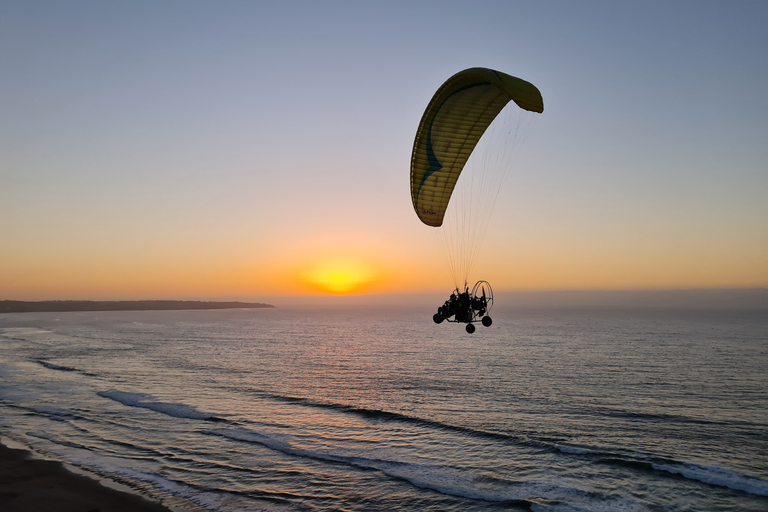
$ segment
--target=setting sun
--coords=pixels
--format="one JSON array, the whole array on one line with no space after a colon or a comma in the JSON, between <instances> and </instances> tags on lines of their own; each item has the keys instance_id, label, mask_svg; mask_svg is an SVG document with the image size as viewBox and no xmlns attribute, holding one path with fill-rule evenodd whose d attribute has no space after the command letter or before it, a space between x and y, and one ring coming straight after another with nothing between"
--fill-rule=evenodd
<instances>
[{"instance_id":1,"label":"setting sun","mask_svg":"<svg viewBox=\"0 0 768 512\"><path fill-rule=\"evenodd\" d=\"M346 260L327 260L318 263L303 274L303 281L317 291L335 294L347 294L361 291L374 281L374 275L368 266L358 261Z\"/></svg>"}]
</instances>

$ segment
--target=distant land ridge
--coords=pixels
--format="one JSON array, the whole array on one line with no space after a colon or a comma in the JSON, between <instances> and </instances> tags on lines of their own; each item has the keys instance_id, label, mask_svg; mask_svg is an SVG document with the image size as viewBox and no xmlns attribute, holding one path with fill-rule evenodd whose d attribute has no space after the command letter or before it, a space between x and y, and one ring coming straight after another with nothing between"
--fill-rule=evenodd
<instances>
[{"instance_id":1,"label":"distant land ridge","mask_svg":"<svg viewBox=\"0 0 768 512\"><path fill-rule=\"evenodd\" d=\"M129 311L152 310L205 310L245 308L243 309L273 308L273 305L261 303L193 301L167 300L115 301L56 300L50 301L26 301L4 300L0 302L0 313L33 312L66 312L89 311Z\"/></svg>"}]
</instances>

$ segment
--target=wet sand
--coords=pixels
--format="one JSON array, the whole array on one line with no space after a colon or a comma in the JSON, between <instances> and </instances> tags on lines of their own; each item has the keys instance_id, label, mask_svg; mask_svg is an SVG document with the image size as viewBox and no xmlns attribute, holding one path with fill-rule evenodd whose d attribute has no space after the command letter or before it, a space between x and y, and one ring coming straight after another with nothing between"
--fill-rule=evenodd
<instances>
[{"instance_id":1,"label":"wet sand","mask_svg":"<svg viewBox=\"0 0 768 512\"><path fill-rule=\"evenodd\" d=\"M171 512L168 508L143 498L138 495L111 489L90 478L76 474L68 470L59 462L31 458L29 452L10 448L0 444L0 511L11 512Z\"/></svg>"}]
</instances>

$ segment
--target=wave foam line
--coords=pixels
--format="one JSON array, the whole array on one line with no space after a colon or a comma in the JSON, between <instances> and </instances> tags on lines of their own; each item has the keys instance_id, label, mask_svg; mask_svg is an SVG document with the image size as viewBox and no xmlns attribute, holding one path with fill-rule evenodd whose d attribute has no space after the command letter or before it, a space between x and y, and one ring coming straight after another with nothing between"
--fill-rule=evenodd
<instances>
[{"instance_id":1,"label":"wave foam line","mask_svg":"<svg viewBox=\"0 0 768 512\"><path fill-rule=\"evenodd\" d=\"M687 479L760 496L768 496L768 482L756 476L747 474L741 474L729 469L713 466L707 466L657 457L635 457L628 455L614 453L596 448L579 447L566 445L559 445L556 449L565 454L591 457L600 463L621 466L642 471L660 471L680 476Z\"/></svg>"},{"instance_id":2,"label":"wave foam line","mask_svg":"<svg viewBox=\"0 0 768 512\"><path fill-rule=\"evenodd\" d=\"M163 504L172 505L165 497L170 496L212 511L243 510L242 505L231 503L233 497L245 498L251 503L255 499L281 506L275 509L260 503L257 510L266 512L270 510L285 510L284 506L294 501L301 501L308 497L284 492L252 489L245 491L230 489L216 489L190 482L182 482L161 474L123 465L120 459L97 460L89 456L84 457L74 457L67 461L81 468L118 482L161 500ZM184 503L180 503L178 510L190 510ZM178 507L170 506L174 510Z\"/></svg>"},{"instance_id":3,"label":"wave foam line","mask_svg":"<svg viewBox=\"0 0 768 512\"><path fill-rule=\"evenodd\" d=\"M213 414L200 411L193 406L180 403L166 402L155 401L155 397L151 394L116 391L99 391L96 395L116 401L127 406L147 409L176 418L215 421L227 421Z\"/></svg>"},{"instance_id":4,"label":"wave foam line","mask_svg":"<svg viewBox=\"0 0 768 512\"><path fill-rule=\"evenodd\" d=\"M57 365L43 360L39 360L36 362L46 368L57 371L70 372L78 373L83 375L90 376L96 376L96 375L79 369L65 366L61 365Z\"/></svg>"},{"instance_id":5,"label":"wave foam line","mask_svg":"<svg viewBox=\"0 0 768 512\"><path fill-rule=\"evenodd\" d=\"M44 405L40 406L31 407L28 409L36 414L45 416L54 421L61 421L74 420L79 418L79 416L65 408L51 405Z\"/></svg>"},{"instance_id":6,"label":"wave foam line","mask_svg":"<svg viewBox=\"0 0 768 512\"><path fill-rule=\"evenodd\" d=\"M679 475L685 478L702 482L708 484L761 496L768 496L768 482L752 475L739 474L729 469L712 466L704 466L691 463L679 463L675 464L652 464L653 469Z\"/></svg>"},{"instance_id":7,"label":"wave foam line","mask_svg":"<svg viewBox=\"0 0 768 512\"><path fill-rule=\"evenodd\" d=\"M52 433L41 430L37 430L33 431L26 431L27 436L48 441L56 445L84 450L89 449L85 446L73 441L66 440Z\"/></svg>"}]
</instances>

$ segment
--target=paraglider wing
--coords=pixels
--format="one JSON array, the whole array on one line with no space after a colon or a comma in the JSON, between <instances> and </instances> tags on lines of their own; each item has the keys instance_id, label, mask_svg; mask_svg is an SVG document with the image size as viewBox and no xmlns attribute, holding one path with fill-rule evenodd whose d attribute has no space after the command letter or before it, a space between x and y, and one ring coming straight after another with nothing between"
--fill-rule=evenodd
<instances>
[{"instance_id":1,"label":"paraglider wing","mask_svg":"<svg viewBox=\"0 0 768 512\"><path fill-rule=\"evenodd\" d=\"M503 73L485 68L471 68L460 72L447 80L436 92L423 115L416 134L411 161L411 195L414 208L421 221L430 226L438 227L442 225L448 203L460 174L470 155L487 128L508 102L514 101L520 108L539 113L543 112L543 102L539 90L530 83Z\"/></svg>"}]
</instances>

